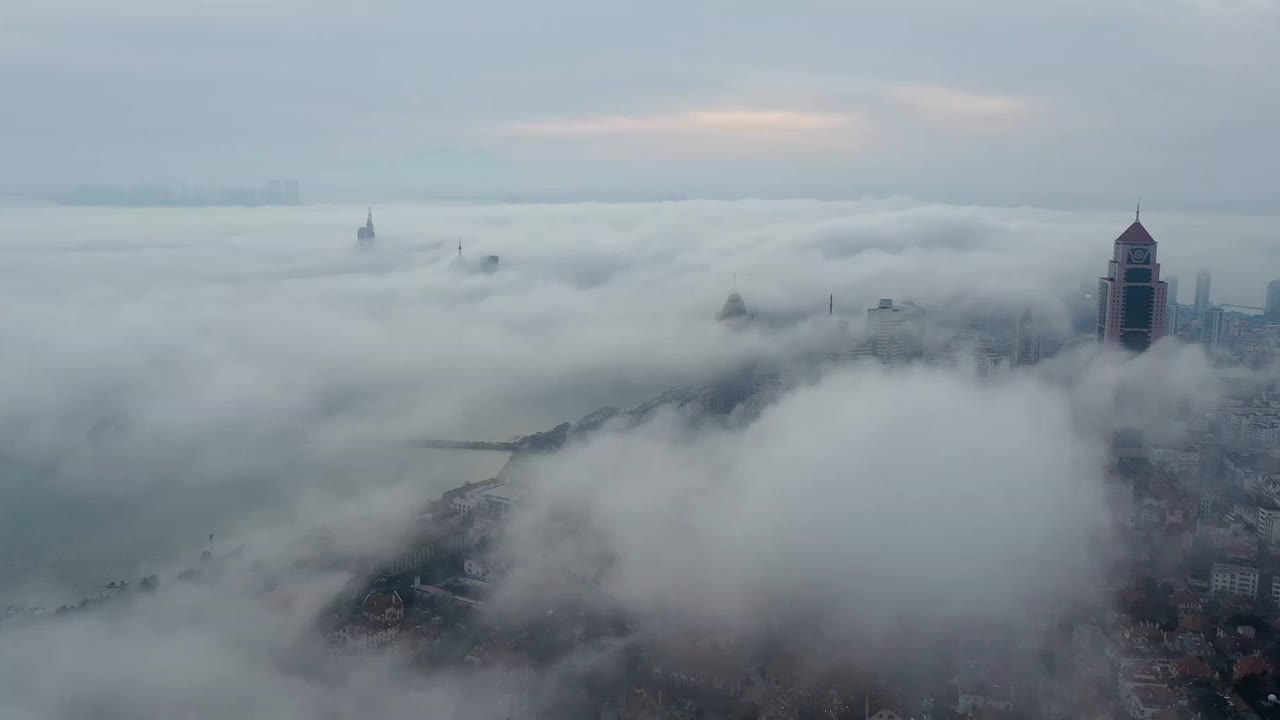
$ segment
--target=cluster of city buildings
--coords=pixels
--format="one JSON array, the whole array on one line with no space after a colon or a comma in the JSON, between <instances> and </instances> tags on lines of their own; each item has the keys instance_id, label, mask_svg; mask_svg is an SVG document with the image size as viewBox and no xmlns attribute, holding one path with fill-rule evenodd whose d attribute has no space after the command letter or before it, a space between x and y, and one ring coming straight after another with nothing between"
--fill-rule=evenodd
<instances>
[{"instance_id":1,"label":"cluster of city buildings","mask_svg":"<svg viewBox=\"0 0 1280 720\"><path fill-rule=\"evenodd\" d=\"M358 247L364 250L374 249L377 236L374 226L372 209L370 205L367 210L366 223L356 228L356 239ZM476 266L479 271L491 273L498 270L501 258L497 255L483 255ZM458 253L457 259L460 264L464 262L462 244L460 240L457 249Z\"/></svg>"},{"instance_id":2,"label":"cluster of city buildings","mask_svg":"<svg viewBox=\"0 0 1280 720\"><path fill-rule=\"evenodd\" d=\"M938 665L921 670L930 682L902 683L899 669L860 657L833 657L820 670L798 662L796 648L752 646L748 640L693 628L660 628L646 633L608 691L593 699L599 717L637 718L728 717L761 718L1088 718L1096 720L1234 717L1268 717L1280 712L1274 697L1280 690L1280 400L1280 386L1251 377L1230 383L1221 398L1184 410L1178 444L1152 444L1136 429L1116 433L1108 505L1118 551L1110 582L1115 602L1069 617L1045 617L1037 627L960 627L938 642ZM1168 334L1201 340L1214 360L1269 367L1274 328L1271 311L1252 319L1229 318L1209 302L1207 273L1198 288L1199 316L1188 320L1176 302L1176 281L1162 279L1155 240L1137 218L1116 240L1106 276L1097 281L1095 341L1142 353ZM922 307L885 298L866 311L866 333L836 350L840 359L871 359L889 365L911 362L972 362L980 372L1038 363L1046 354L1040 325L1029 311L1013 319L1005 336L963 332L935 345L920 329L928 323ZM428 585L415 578L413 593L436 608L465 608L482 618L487 588L503 581L515 564L490 538L520 506L521 489L496 481L465 486L442 500L439 522L460 521L473 530L457 547L457 575ZM527 642L509 637L490 641L468 656L481 663L494 654L529 671L540 664ZM620 631L616 625L596 626L571 612L561 619L562 651ZM735 290L716 316L727 325L749 323L754 316ZM599 567L589 562L556 582L588 583Z\"/></svg>"},{"instance_id":3,"label":"cluster of city buildings","mask_svg":"<svg viewBox=\"0 0 1280 720\"><path fill-rule=\"evenodd\" d=\"M1265 307L1210 303L1211 274L1205 269L1197 274L1194 306L1178 304L1178 278L1162 279L1157 242L1143 224L1138 213L1130 226L1115 239L1106 274L1081 296L1096 303L1096 318L1091 322L1096 342L1140 353L1168 335L1201 345L1214 363L1256 369L1272 368L1280 357L1280 279L1267 285ZM861 337L844 343L832 356L843 359L874 359L891 366L915 361L945 365L970 364L984 375L999 369L1036 364L1055 350L1073 343L1073 338L1046 338L1041 324L1029 309L1003 323L978 322L971 328L935 328L924 309L913 303L881 299L876 307L866 309L866 325ZM733 291L716 317L722 322L739 324L753 317L740 293Z\"/></svg>"},{"instance_id":4,"label":"cluster of city buildings","mask_svg":"<svg viewBox=\"0 0 1280 720\"><path fill-rule=\"evenodd\" d=\"M1254 369L1264 369L1274 365L1280 354L1280 280L1274 280L1267 284L1264 306L1248 306L1212 303L1210 298L1211 276L1207 269L1197 272L1194 303L1190 305L1178 304L1178 282L1176 277L1169 278L1167 301L1165 308L1165 325L1167 334L1203 345L1211 358L1220 365L1234 365Z\"/></svg>"},{"instance_id":5,"label":"cluster of city buildings","mask_svg":"<svg viewBox=\"0 0 1280 720\"><path fill-rule=\"evenodd\" d=\"M1190 432L1187 444L1174 447L1128 445L1119 450L1109 485L1117 565L1114 583L1115 606L1072 624L1070 642L1057 649L1071 685L1109 709L1110 718L1270 717L1280 710L1272 698L1280 689L1280 677L1275 674L1280 654L1280 510L1271 487L1280 469L1280 453L1248 447L1211 432Z\"/></svg>"},{"instance_id":6,"label":"cluster of city buildings","mask_svg":"<svg viewBox=\"0 0 1280 720\"><path fill-rule=\"evenodd\" d=\"M1270 368L1275 362L1280 344L1280 279L1267 283L1264 306L1244 306L1211 303L1211 271L1201 270L1197 273L1193 305L1183 305L1178 303L1178 279L1175 275L1161 281L1160 265L1157 260L1157 243L1136 216L1134 222L1117 240L1107 276L1100 279L1098 294L1098 339L1140 352L1162 337L1173 336L1201 344L1215 364L1240 365L1255 369Z\"/></svg>"},{"instance_id":7,"label":"cluster of city buildings","mask_svg":"<svg viewBox=\"0 0 1280 720\"><path fill-rule=\"evenodd\" d=\"M1060 615L1034 612L1015 623L960 622L927 638L913 637L911 627L897 628L903 646L926 647L905 669L894 657L851 645L814 651L823 642L762 617L750 634L659 623L633 627L631 617L594 599L610 558L568 514L548 534L517 545L504 535L527 506L531 490L509 464L495 477L454 487L424 509L398 552L357 566L372 582L354 585L317 619L322 636L335 653L397 650L424 670L474 668L493 684L474 701L500 717L594 717L613 720L668 720L676 718L919 720L987 719L1122 720L1280 716L1280 532L1280 384L1249 375L1228 384L1225 393L1174 418L1177 441L1150 442L1138 429L1117 431L1107 486L1111 558L1106 603ZM1189 325L1180 315L1175 279L1162 280L1156 242L1137 218L1115 241L1106 276L1098 280L1094 341L1141 353L1167 335L1199 332L1222 317L1208 302L1208 274L1196 291L1202 314ZM1003 337L976 330L931 343L923 308L885 298L866 311L866 332L855 338L840 331L836 359L884 362L972 363L979 373L1038 363L1045 354L1041 328L1030 312L1013 317ZM520 454L554 451L570 438L624 418L641 418L658 407L695 407L707 412L730 412L750 401L766 402L779 381L775 373L751 367L707 388L670 391L628 412L611 407L503 447ZM1269 362L1270 312L1255 320L1221 322L1217 356ZM522 573L519 581L555 590L520 613L496 613L504 587ZM754 316L735 290L716 317L726 324L748 323ZM565 708L538 694L553 678L576 688ZM374 239L371 210L358 240ZM449 446L492 451L487 443L445 443Z\"/></svg>"},{"instance_id":8,"label":"cluster of city buildings","mask_svg":"<svg viewBox=\"0 0 1280 720\"><path fill-rule=\"evenodd\" d=\"M853 649L828 653L819 667L804 661L812 648L785 642L762 646L751 638L692 627L650 627L638 635L624 618L598 616L598 608L554 605L537 621L500 626L485 612L497 589L520 567L501 534L522 506L528 489L505 477L467 484L445 494L423 518L419 542L384 567L386 577L402 577L398 589L376 588L351 602L345 627L334 626L329 636L337 648L360 649L390 645L406 646L432 668L460 664L496 671L502 686L495 694L515 718L532 707L531 690L544 670L603 640L627 637L628 652L584 671L586 716L651 720L694 717L911 719L1010 718L1171 720L1175 718L1270 717L1280 711L1280 561L1280 385L1251 378L1230 383L1223 397L1184 410L1177 444L1150 443L1137 429L1116 432L1108 491L1115 554L1107 588L1114 601L1067 616L1047 616L1006 626L957 624L945 637L933 638L934 660L911 672ZM1005 338L975 331L935 345L918 329L927 322L923 308L886 299L866 311L866 332L837 350L839 358L897 364L912 362L973 362L980 372L1036 363L1044 356L1040 326L1029 312L1014 318ZM1176 310L1176 292L1161 276L1156 243L1137 218L1116 240L1107 275L1098 281L1095 341L1141 353L1185 324ZM590 589L608 560L587 554L569 560L550 544L546 556L529 553L549 584ZM736 290L716 315L724 324L748 323L754 317ZM715 404L713 391L658 397L651 404ZM1239 321L1231 347L1250 347L1249 332L1269 333L1266 315L1255 326ZM596 427L628 413L607 407L578 423ZM759 393L745 374L730 383L742 394ZM552 433L551 450L579 427L566 425ZM1211 321L1207 277L1200 293Z\"/></svg>"},{"instance_id":9,"label":"cluster of city buildings","mask_svg":"<svg viewBox=\"0 0 1280 720\"><path fill-rule=\"evenodd\" d=\"M865 311L866 324L861 334L852 333L848 321L840 320L833 324L829 351L825 353L827 359L837 362L877 361L890 367L916 362L945 366L970 365L982 376L1005 368L1038 363L1043 356L1040 325L1030 311L1026 311L1012 323L1007 333L1001 334L978 328L935 328L925 309L913 302L897 302L889 297ZM740 293L735 291L728 296L716 319L731 326L744 324L752 318Z\"/></svg>"}]
</instances>

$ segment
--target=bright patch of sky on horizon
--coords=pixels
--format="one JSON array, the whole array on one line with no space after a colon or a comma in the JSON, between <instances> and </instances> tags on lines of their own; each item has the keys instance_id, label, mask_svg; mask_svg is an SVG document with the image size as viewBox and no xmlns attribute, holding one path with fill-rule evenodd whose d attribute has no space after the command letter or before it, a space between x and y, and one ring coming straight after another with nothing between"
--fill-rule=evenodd
<instances>
[{"instance_id":1,"label":"bright patch of sky on horizon","mask_svg":"<svg viewBox=\"0 0 1280 720\"><path fill-rule=\"evenodd\" d=\"M1168 3L981 0L961 5L934 1L808 2L597 3L584 0L459 4L381 0L358 7L332 0L246 3L58 0L44 3L0 0L0 83L12 108L0 121L0 193L85 183L173 182L254 184L268 177L298 177L310 199L378 200L393 197L550 197L580 199L668 196L851 197L894 194L997 205L1128 206L1140 195L1154 209L1267 209L1270 172L1280 159L1268 134L1280 119L1276 68L1280 66L1280 10L1261 0L1178 0Z\"/></svg>"}]
</instances>

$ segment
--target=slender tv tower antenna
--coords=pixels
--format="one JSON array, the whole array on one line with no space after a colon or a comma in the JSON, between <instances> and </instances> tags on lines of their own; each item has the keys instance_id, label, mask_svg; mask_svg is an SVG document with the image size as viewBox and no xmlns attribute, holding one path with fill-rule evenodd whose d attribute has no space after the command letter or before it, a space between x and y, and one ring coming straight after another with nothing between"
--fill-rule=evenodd
<instances>
[{"instance_id":1,"label":"slender tv tower antenna","mask_svg":"<svg viewBox=\"0 0 1280 720\"><path fill-rule=\"evenodd\" d=\"M462 243L460 239L459 238L458 249L458 258L461 259L462 257Z\"/></svg>"},{"instance_id":2,"label":"slender tv tower antenna","mask_svg":"<svg viewBox=\"0 0 1280 720\"><path fill-rule=\"evenodd\" d=\"M829 316L833 316L834 296L832 293L829 298Z\"/></svg>"}]
</instances>

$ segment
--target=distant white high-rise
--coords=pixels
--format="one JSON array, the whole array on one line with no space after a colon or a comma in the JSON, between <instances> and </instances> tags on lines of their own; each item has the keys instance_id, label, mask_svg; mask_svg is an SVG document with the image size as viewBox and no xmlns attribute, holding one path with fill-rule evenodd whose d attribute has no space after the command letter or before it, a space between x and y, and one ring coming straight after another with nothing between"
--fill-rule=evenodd
<instances>
[{"instance_id":1,"label":"distant white high-rise","mask_svg":"<svg viewBox=\"0 0 1280 720\"><path fill-rule=\"evenodd\" d=\"M1221 352L1224 329L1224 310L1220 307L1209 307L1201 313L1200 341L1205 347L1206 351L1211 358L1218 358Z\"/></svg>"},{"instance_id":2,"label":"distant white high-rise","mask_svg":"<svg viewBox=\"0 0 1280 720\"><path fill-rule=\"evenodd\" d=\"M905 323L902 310L894 307L892 299L880 299L878 307L867 309L871 354L885 364L901 364L905 359Z\"/></svg>"},{"instance_id":3,"label":"distant white high-rise","mask_svg":"<svg viewBox=\"0 0 1280 720\"><path fill-rule=\"evenodd\" d=\"M1211 276L1209 270L1203 269L1197 272L1195 294L1195 310L1198 316L1210 307L1210 292Z\"/></svg>"},{"instance_id":4,"label":"distant white high-rise","mask_svg":"<svg viewBox=\"0 0 1280 720\"><path fill-rule=\"evenodd\" d=\"M1041 358L1041 344L1039 324L1028 310L1019 319L1016 328L1014 354L1014 362L1016 366L1033 365L1039 362Z\"/></svg>"},{"instance_id":5,"label":"distant white high-rise","mask_svg":"<svg viewBox=\"0 0 1280 720\"><path fill-rule=\"evenodd\" d=\"M1280 315L1280 279L1268 282L1265 306L1265 313L1270 316Z\"/></svg>"},{"instance_id":6,"label":"distant white high-rise","mask_svg":"<svg viewBox=\"0 0 1280 720\"><path fill-rule=\"evenodd\" d=\"M1172 337L1178 337L1178 329L1181 318L1180 306L1175 303L1169 303L1166 308L1166 322L1165 320L1166 335Z\"/></svg>"}]
</instances>

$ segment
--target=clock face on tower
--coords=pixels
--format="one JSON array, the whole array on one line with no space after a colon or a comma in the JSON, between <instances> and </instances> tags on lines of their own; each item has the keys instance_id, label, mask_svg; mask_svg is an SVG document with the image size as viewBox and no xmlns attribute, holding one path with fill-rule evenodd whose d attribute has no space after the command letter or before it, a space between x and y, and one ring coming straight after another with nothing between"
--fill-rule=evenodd
<instances>
[{"instance_id":1,"label":"clock face on tower","mask_svg":"<svg viewBox=\"0 0 1280 720\"><path fill-rule=\"evenodd\" d=\"M1143 265L1151 264L1152 254L1148 248L1134 247L1127 250L1127 260L1128 264Z\"/></svg>"}]
</instances>

